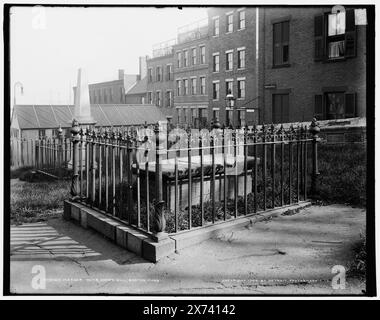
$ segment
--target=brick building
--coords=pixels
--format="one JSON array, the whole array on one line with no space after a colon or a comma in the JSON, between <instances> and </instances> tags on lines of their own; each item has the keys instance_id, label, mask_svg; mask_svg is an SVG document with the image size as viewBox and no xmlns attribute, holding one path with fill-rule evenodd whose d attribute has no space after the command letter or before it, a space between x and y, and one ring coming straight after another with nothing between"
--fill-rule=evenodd
<instances>
[{"instance_id":1,"label":"brick building","mask_svg":"<svg viewBox=\"0 0 380 320\"><path fill-rule=\"evenodd\" d=\"M208 20L204 19L178 29L177 43L174 47L174 76L175 84L174 105L176 110L174 122L182 124L188 124L195 128L205 127L207 125L208 113L208 92L207 88L208 68L209 59L208 56Z\"/></svg>"},{"instance_id":2,"label":"brick building","mask_svg":"<svg viewBox=\"0 0 380 320\"><path fill-rule=\"evenodd\" d=\"M333 13L331 7L302 7L260 8L261 32L264 36L260 40L261 49L260 53L261 67L260 77L261 99L260 103L263 107L263 120L268 123L309 121L314 115L321 120L361 117L365 117L366 111L366 25L355 25L355 10L347 8L345 12Z\"/></svg>"},{"instance_id":3,"label":"brick building","mask_svg":"<svg viewBox=\"0 0 380 320\"><path fill-rule=\"evenodd\" d=\"M155 45L153 48L153 56L147 60L147 90L146 103L155 105L159 107L169 109L174 107L174 86L173 63L174 56L173 45L175 44L175 40L171 40Z\"/></svg>"},{"instance_id":4,"label":"brick building","mask_svg":"<svg viewBox=\"0 0 380 320\"><path fill-rule=\"evenodd\" d=\"M221 124L239 126L246 125L252 125L254 121L258 121L259 114L258 109L258 60L256 54L256 8L220 7L211 7L208 11L209 39L208 45L209 49L208 57L209 61L209 65L207 86L209 101L209 118L212 119L218 118ZM228 93L232 93L234 105L232 109L226 98Z\"/></svg>"}]
</instances>

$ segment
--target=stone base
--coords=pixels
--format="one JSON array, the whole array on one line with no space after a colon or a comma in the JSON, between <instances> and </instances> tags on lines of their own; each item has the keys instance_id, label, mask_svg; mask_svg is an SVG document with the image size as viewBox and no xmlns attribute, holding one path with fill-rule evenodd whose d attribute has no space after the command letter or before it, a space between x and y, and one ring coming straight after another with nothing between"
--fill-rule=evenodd
<instances>
[{"instance_id":1,"label":"stone base","mask_svg":"<svg viewBox=\"0 0 380 320\"><path fill-rule=\"evenodd\" d=\"M64 219L70 219L76 221L84 228L90 228L102 234L110 240L120 246L152 262L156 262L160 259L174 252L174 240L167 237L161 241L157 242L153 240L148 236L142 232L119 222L115 219L113 219L98 211L87 207L85 205L65 200L64 203L64 211L63 215Z\"/></svg>"},{"instance_id":2,"label":"stone base","mask_svg":"<svg viewBox=\"0 0 380 320\"><path fill-rule=\"evenodd\" d=\"M259 214L253 214L245 216L239 216L238 218L206 225L189 230L182 231L176 234L167 235L166 233L160 234L154 239L143 232L128 226L96 210L89 208L82 204L65 200L64 203L64 211L63 215L64 219L77 221L83 228L90 228L99 232L116 244L138 255L151 262L156 262L163 258L184 248L194 245L228 231L241 228L274 216L278 216L285 212L294 211L298 211L312 204L307 201L296 204L268 210Z\"/></svg>"}]
</instances>

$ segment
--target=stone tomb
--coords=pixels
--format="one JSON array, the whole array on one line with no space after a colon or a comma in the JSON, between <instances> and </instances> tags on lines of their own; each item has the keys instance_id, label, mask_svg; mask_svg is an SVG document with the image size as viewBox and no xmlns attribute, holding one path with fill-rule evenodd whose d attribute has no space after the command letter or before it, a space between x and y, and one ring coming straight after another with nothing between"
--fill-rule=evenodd
<instances>
[{"instance_id":1,"label":"stone tomb","mask_svg":"<svg viewBox=\"0 0 380 320\"><path fill-rule=\"evenodd\" d=\"M234 199L235 193L235 176L237 176L238 196L244 196L244 184L245 180L244 167L244 155L237 155L236 158L230 154L226 154L226 165L227 199ZM167 208L171 210L175 210L175 158L170 159L165 159L161 160L163 179L163 195ZM188 205L188 190L189 186L188 175L188 157L177 157L178 169L178 185L179 209L185 209ZM199 205L201 196L201 180L200 176L201 172L201 161L200 156L191 156L191 195L192 205ZM224 154L219 153L214 155L215 167L215 202L224 201ZM204 172L203 189L203 203L211 200L212 155L208 154L203 156L203 168ZM248 155L247 160L247 171L246 190L247 194L252 193L252 169L254 165L254 157ZM155 162L153 161L148 164L150 184L150 192L154 192L154 186ZM140 172L141 176L145 176L145 166L140 164ZM259 165L259 159L257 159L257 165Z\"/></svg>"}]
</instances>

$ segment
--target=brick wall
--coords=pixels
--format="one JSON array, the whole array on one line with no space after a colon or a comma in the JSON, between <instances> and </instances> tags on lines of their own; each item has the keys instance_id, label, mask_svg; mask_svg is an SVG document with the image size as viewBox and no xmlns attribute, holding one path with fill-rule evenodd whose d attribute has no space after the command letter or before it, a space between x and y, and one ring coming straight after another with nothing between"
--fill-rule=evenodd
<instances>
[{"instance_id":1,"label":"brick wall","mask_svg":"<svg viewBox=\"0 0 380 320\"><path fill-rule=\"evenodd\" d=\"M289 91L289 121L293 122L310 120L314 115L314 96L338 87L348 93L356 93L357 116L361 117L365 116L366 100L366 26L356 26L356 32L357 50L356 57L329 62L319 61L314 61L314 16L330 11L332 7L284 8L266 8L262 16L261 34L265 34L260 40L261 49L260 56L264 58L265 49L265 60L261 59L263 71L260 75L262 99L260 103L265 106L265 122L272 122L272 104L273 94ZM289 19L289 67L273 68L273 23L282 18ZM264 85L274 84L277 89L263 89Z\"/></svg>"},{"instance_id":2,"label":"brick wall","mask_svg":"<svg viewBox=\"0 0 380 320\"><path fill-rule=\"evenodd\" d=\"M209 24L209 72L208 85L209 107L209 116L211 120L213 116L213 108L220 107L220 123L224 124L226 120L225 118L226 114L225 109L226 103L225 99L226 95L226 79L233 79L233 96L237 98L237 78L245 77L246 81L246 92L245 99L239 100L235 102L237 108L241 107L254 108L258 107L257 95L256 70L256 45L255 41L256 37L256 8L244 8L246 17L245 29L238 31L238 12L239 8L214 7L208 10ZM237 69L238 61L237 49L245 46L245 69L241 70ZM233 11L233 33L226 33L226 13ZM226 71L226 50L233 50L233 71ZM213 101L212 90L213 81L219 80L220 88L220 96L218 101ZM220 71L216 73L213 70L213 64L212 62L213 54L219 51L220 67ZM213 36L213 17L219 16L220 31L218 36ZM248 124L258 120L258 111L251 113L247 113Z\"/></svg>"},{"instance_id":3,"label":"brick wall","mask_svg":"<svg viewBox=\"0 0 380 320\"><path fill-rule=\"evenodd\" d=\"M174 91L174 80L167 80L166 75L166 66L169 64L173 64L174 54L164 56L153 58L147 60L147 75L149 78L149 69L152 68L153 72L153 80L154 81L150 82L148 77L147 89L147 93L152 92L153 101L152 103L156 105L157 103L155 99L155 94L157 90L161 91L161 103L160 107L166 107L166 99L165 93L169 90ZM161 81L156 81L156 67L160 65L162 72L162 77ZM144 102L149 104L148 93Z\"/></svg>"},{"instance_id":4,"label":"brick wall","mask_svg":"<svg viewBox=\"0 0 380 320\"><path fill-rule=\"evenodd\" d=\"M175 115L173 118L174 123L181 122L179 123L184 123L185 119L185 112L186 114L186 122L192 122L191 115L191 108L204 108L207 118L208 101L207 88L208 66L208 37L203 37L198 39L181 43L174 46L174 58L173 62L174 72L174 105L176 109ZM205 94L200 94L201 77L206 77L206 90ZM192 95L191 88L191 79L196 78L196 93ZM183 87L184 89L183 80L188 79L188 95L183 95ZM205 59L205 63L201 64L201 47L204 46L206 52ZM188 66L184 67L183 63L184 51L188 51ZM177 62L177 52L182 52L182 58L181 67L178 67ZM182 82L181 88L182 90L180 95L177 94L177 80ZM192 49L196 49L196 63L193 65L192 54Z\"/></svg>"}]
</instances>

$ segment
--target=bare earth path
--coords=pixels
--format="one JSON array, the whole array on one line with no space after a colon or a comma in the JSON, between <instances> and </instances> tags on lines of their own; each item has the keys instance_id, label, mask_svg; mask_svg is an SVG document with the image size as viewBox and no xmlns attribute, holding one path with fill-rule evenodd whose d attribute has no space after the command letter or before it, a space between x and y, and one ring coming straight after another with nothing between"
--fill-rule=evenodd
<instances>
[{"instance_id":1,"label":"bare earth path","mask_svg":"<svg viewBox=\"0 0 380 320\"><path fill-rule=\"evenodd\" d=\"M246 295L269 294L361 294L366 284L348 277L345 290L334 290L331 286L332 273L331 268L335 265L347 266L352 257L352 244L359 239L360 232L365 232L365 210L339 205L322 207L312 206L292 216L283 216L236 231L226 233L221 237L209 240L171 255L154 264L116 246L92 231L83 229L59 218L43 222L11 227L11 292L16 293L59 293L156 294L241 294ZM46 289L32 289L32 268L36 265L42 265L46 271Z\"/></svg>"}]
</instances>

